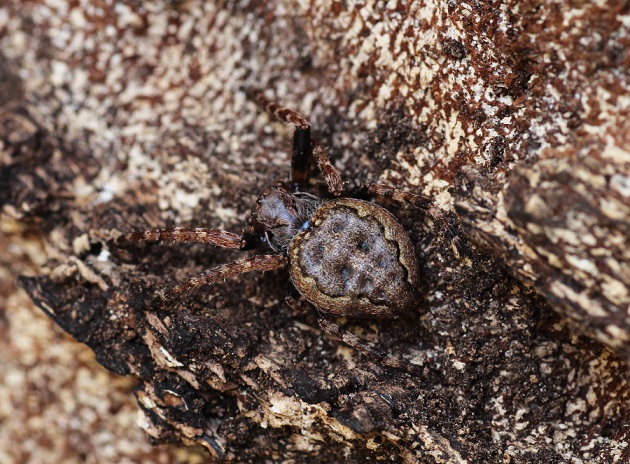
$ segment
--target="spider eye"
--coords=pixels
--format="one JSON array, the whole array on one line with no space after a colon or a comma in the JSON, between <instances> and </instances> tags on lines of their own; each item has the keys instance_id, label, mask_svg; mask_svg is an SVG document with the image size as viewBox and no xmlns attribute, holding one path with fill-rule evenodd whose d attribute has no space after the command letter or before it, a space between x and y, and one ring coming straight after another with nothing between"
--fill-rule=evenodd
<instances>
[{"instance_id":1,"label":"spider eye","mask_svg":"<svg viewBox=\"0 0 630 464\"><path fill-rule=\"evenodd\" d=\"M310 221L305 221L299 228L299 230L305 230L309 227L310 223Z\"/></svg>"}]
</instances>

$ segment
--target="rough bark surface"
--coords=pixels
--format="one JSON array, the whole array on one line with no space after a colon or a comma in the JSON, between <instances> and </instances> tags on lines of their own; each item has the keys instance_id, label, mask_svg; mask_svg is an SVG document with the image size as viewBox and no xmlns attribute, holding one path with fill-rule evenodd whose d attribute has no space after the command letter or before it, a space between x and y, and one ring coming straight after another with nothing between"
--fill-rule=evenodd
<instances>
[{"instance_id":1,"label":"rough bark surface","mask_svg":"<svg viewBox=\"0 0 630 464\"><path fill-rule=\"evenodd\" d=\"M93 462L113 460L99 448L98 426L129 406L98 409L98 422L76 413L82 440L13 447L37 425L11 426L11 413L21 405L11 388L32 388L32 362L50 363L35 337L15 338L24 331L24 296L12 286L15 273L28 273L18 283L52 320L93 351L98 362L114 373L135 379L141 426L154 443L197 443L218 459L244 461L368 462L377 460L415 462L629 462L630 410L626 362L630 356L629 268L630 168L630 7L626 1L384 2L265 1L79 2L42 0L0 5L0 190L3 274L2 347L15 362L3 365L5 400L0 405L0 455L12 461L53 446L66 462L90 455ZM268 119L242 91L247 87L269 88L269 95L305 115L351 186L374 180L430 195L463 244L458 257L440 226L413 208L389 205L409 232L420 261L423 296L413 316L397 322L340 320L344 327L390 354L420 366L424 374L412 375L382 366L321 333L311 315L294 313L284 302L288 273L251 274L194 292L160 312L145 304L154 292L240 254L199 245L149 244L119 249L110 241L122 232L175 225L225 228L238 234L244 227L258 193L288 175L291 128ZM145 448L130 450L121 433L116 456L155 459ZM71 353L76 349L57 333L48 344ZM114 399L129 387L105 375ZM43 399L52 387L44 380L32 397ZM162 460L191 460L166 449ZM24 339L33 344L33 358L25 356ZM68 432L67 422L56 421L60 436ZM61 394L51 402L77 401Z\"/></svg>"}]
</instances>

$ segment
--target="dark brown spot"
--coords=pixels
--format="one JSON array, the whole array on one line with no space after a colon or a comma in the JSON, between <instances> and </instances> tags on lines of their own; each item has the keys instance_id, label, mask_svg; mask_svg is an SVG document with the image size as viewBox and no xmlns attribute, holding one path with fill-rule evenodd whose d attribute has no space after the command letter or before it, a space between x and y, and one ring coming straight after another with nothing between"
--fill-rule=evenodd
<instances>
[{"instance_id":1,"label":"dark brown spot","mask_svg":"<svg viewBox=\"0 0 630 464\"><path fill-rule=\"evenodd\" d=\"M342 266L339 272L342 278L342 279L347 280L350 276L350 269L346 266Z\"/></svg>"}]
</instances>

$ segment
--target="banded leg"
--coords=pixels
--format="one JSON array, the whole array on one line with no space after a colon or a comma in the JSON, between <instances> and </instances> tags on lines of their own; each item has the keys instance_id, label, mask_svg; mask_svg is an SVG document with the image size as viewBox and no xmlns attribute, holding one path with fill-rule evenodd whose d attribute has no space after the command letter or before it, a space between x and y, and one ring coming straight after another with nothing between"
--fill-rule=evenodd
<instances>
[{"instance_id":1,"label":"banded leg","mask_svg":"<svg viewBox=\"0 0 630 464\"><path fill-rule=\"evenodd\" d=\"M255 271L269 271L284 268L287 264L287 259L284 255L278 254L273 255L259 255L234 261L230 263L222 264L207 270L199 275L166 290L158 291L155 296L153 303L159 306L186 292L203 285L211 284L219 280L237 276L243 273Z\"/></svg>"},{"instance_id":2,"label":"banded leg","mask_svg":"<svg viewBox=\"0 0 630 464\"><path fill-rule=\"evenodd\" d=\"M327 185L329 192L336 197L340 195L343 191L343 182L337 169L332 164L329 157L323 147L319 143L315 143L313 149L313 156L322 175Z\"/></svg>"},{"instance_id":3,"label":"banded leg","mask_svg":"<svg viewBox=\"0 0 630 464\"><path fill-rule=\"evenodd\" d=\"M402 360L388 355L381 350L369 344L357 336L347 331L323 316L313 305L302 300L296 299L288 295L285 301L296 311L305 312L308 308L312 309L322 330L330 335L374 360L384 365L410 373L419 374L422 370L420 367L413 365Z\"/></svg>"},{"instance_id":4,"label":"banded leg","mask_svg":"<svg viewBox=\"0 0 630 464\"><path fill-rule=\"evenodd\" d=\"M247 242L244 236L236 234L219 229L195 228L186 228L179 227L170 229L153 229L140 232L125 233L116 239L116 244L121 245L127 243L134 243L144 241L162 241L178 243L209 243L222 248L241 249L245 248Z\"/></svg>"},{"instance_id":5,"label":"banded leg","mask_svg":"<svg viewBox=\"0 0 630 464\"><path fill-rule=\"evenodd\" d=\"M390 199L399 203L408 203L427 211L435 220L441 213L436 208L432 206L432 202L430 198L424 195L409 192L393 187L382 184L373 183L360 187L360 190L371 196L379 196L385 198Z\"/></svg>"},{"instance_id":6,"label":"banded leg","mask_svg":"<svg viewBox=\"0 0 630 464\"><path fill-rule=\"evenodd\" d=\"M303 131L309 131L309 139L310 137L310 126L305 118L296 111L286 108L266 98L262 91L255 89L247 89L246 91L248 95L268 113L283 121L294 125L296 129L299 129Z\"/></svg>"},{"instance_id":7,"label":"banded leg","mask_svg":"<svg viewBox=\"0 0 630 464\"><path fill-rule=\"evenodd\" d=\"M320 326L324 331L367 356L372 358L384 365L410 373L415 374L421 373L421 368L406 362L398 358L386 354L381 350L368 344L360 338L327 319L320 314L317 319Z\"/></svg>"},{"instance_id":8,"label":"banded leg","mask_svg":"<svg viewBox=\"0 0 630 464\"><path fill-rule=\"evenodd\" d=\"M291 167L291 182L297 190L305 191L308 184L308 174L311 157L313 157L328 187L329 192L338 197L343 192L343 184L340 174L332 164L329 157L323 147L319 143L312 141L310 126L305 118L297 112L279 105L267 99L261 91L250 90L249 94L263 109L280 120L294 125L295 129L293 141Z\"/></svg>"},{"instance_id":9,"label":"banded leg","mask_svg":"<svg viewBox=\"0 0 630 464\"><path fill-rule=\"evenodd\" d=\"M360 190L372 196L378 196L390 199L399 203L409 203L427 212L435 221L440 223L442 228L449 234L451 241L453 251L456 257L460 259L460 254L459 249L461 245L460 238L455 234L446 220L439 210L434 206L430 198L424 195L409 192L382 184L377 184L373 183L360 188Z\"/></svg>"},{"instance_id":10,"label":"banded leg","mask_svg":"<svg viewBox=\"0 0 630 464\"><path fill-rule=\"evenodd\" d=\"M246 92L250 97L268 113L283 121L294 125L295 129L292 148L291 171L291 182L296 190L305 191L308 183L308 177L309 163L312 153L311 133L310 126L305 118L298 113L290 109L281 106L265 97L262 91L254 89L247 89Z\"/></svg>"}]
</instances>

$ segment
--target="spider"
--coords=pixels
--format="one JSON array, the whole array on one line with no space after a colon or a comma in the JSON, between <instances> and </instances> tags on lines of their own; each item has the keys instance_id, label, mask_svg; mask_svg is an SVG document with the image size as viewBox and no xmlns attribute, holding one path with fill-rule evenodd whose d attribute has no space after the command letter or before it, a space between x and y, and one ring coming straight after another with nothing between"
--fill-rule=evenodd
<instances>
[{"instance_id":1,"label":"spider","mask_svg":"<svg viewBox=\"0 0 630 464\"><path fill-rule=\"evenodd\" d=\"M302 115L269 100L260 92L252 92L251 96L270 114L294 126L290 180L270 187L259 197L253 210L251 230L240 234L218 229L190 228L155 229L123 234L117 240L117 244L147 241L164 241L178 243L198 242L244 251L258 249L268 252L213 267L182 283L156 293L151 306L162 307L171 300L192 289L251 271L269 271L288 267L292 288L285 299L290 306L301 311L312 310L322 330L368 356L376 359L385 365L409 371L415 370L410 364L388 355L332 322L328 317L341 317L395 319L409 312L418 301L419 270L413 246L403 227L391 213L379 205L356 197L388 199L417 206L437 219L441 218L427 197L380 184L369 184L358 187L351 193L346 192L340 175L321 144L311 137L310 125ZM321 173L328 190L327 199L308 192L309 172L313 160Z\"/></svg>"}]
</instances>

